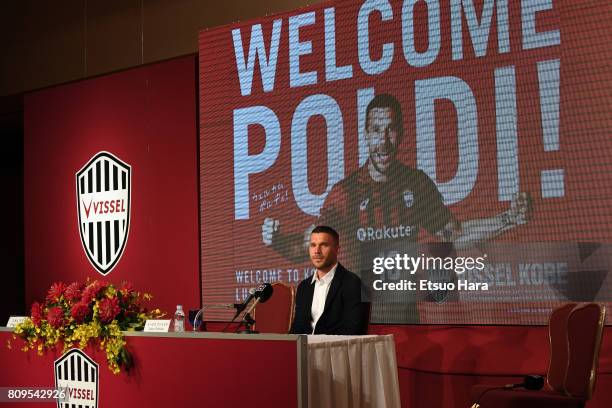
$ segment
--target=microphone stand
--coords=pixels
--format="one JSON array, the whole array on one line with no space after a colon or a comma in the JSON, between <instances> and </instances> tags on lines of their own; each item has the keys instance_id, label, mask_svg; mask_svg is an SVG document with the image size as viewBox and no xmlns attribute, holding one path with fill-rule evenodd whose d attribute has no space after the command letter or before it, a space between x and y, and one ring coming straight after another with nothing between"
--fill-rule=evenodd
<instances>
[{"instance_id":1,"label":"microphone stand","mask_svg":"<svg viewBox=\"0 0 612 408\"><path fill-rule=\"evenodd\" d=\"M197 324L198 319L206 309L230 309L235 307L235 305L233 304L220 304L218 305L212 304L210 305L204 305L197 313L194 318L193 323L192 331L197 331L197 329L200 325ZM205 322L200 322L201 325Z\"/></svg>"},{"instance_id":2,"label":"microphone stand","mask_svg":"<svg viewBox=\"0 0 612 408\"><path fill-rule=\"evenodd\" d=\"M244 315L242 320L236 329L236 333L243 334L257 334L260 332L251 330L252 326L255 324L255 320L251 316L250 314L260 300L260 298L256 298ZM243 324L246 329L238 331Z\"/></svg>"}]
</instances>

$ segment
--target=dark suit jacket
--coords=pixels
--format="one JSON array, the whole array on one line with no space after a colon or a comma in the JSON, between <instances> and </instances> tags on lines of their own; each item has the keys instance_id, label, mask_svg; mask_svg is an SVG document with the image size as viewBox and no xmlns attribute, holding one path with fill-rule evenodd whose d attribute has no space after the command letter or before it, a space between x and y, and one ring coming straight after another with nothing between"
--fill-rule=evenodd
<instances>
[{"instance_id":1,"label":"dark suit jacket","mask_svg":"<svg viewBox=\"0 0 612 408\"><path fill-rule=\"evenodd\" d=\"M349 335L356 335L367 334L367 304L361 303L361 281L359 277L338 264L327 295L323 313L317 323L314 334ZM315 286L311 276L300 283L297 290L295 311L295 315L291 330L291 334L312 334L312 319L311 308Z\"/></svg>"}]
</instances>

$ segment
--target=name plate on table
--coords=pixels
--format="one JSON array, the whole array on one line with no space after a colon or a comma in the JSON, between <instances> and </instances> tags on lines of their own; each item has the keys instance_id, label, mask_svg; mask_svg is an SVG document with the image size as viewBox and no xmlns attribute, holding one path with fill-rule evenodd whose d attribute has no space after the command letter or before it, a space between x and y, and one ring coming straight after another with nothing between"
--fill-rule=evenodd
<instances>
[{"instance_id":1,"label":"name plate on table","mask_svg":"<svg viewBox=\"0 0 612 408\"><path fill-rule=\"evenodd\" d=\"M144 327L144 332L168 332L170 327L171 319L158 319L156 320L147 320Z\"/></svg>"},{"instance_id":2,"label":"name plate on table","mask_svg":"<svg viewBox=\"0 0 612 408\"><path fill-rule=\"evenodd\" d=\"M6 325L7 328L14 328L19 324L23 323L27 317L25 316L11 316L8 321Z\"/></svg>"}]
</instances>

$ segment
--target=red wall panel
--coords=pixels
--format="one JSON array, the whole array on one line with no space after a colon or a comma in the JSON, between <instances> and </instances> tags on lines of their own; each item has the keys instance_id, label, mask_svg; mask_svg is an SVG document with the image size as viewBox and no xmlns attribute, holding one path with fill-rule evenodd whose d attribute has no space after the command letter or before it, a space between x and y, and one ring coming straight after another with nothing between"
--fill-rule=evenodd
<instances>
[{"instance_id":1,"label":"red wall panel","mask_svg":"<svg viewBox=\"0 0 612 408\"><path fill-rule=\"evenodd\" d=\"M524 374L545 375L548 368L549 352L548 326L464 326L442 325L371 325L370 334L393 334L395 338L402 407L469 407L473 402L470 396L471 386L478 384L502 385L510 383L520 383ZM601 347L596 388L588 407L609 407L612 401L612 328L606 326Z\"/></svg>"},{"instance_id":2,"label":"red wall panel","mask_svg":"<svg viewBox=\"0 0 612 408\"><path fill-rule=\"evenodd\" d=\"M136 289L153 293L153 304L172 313L178 302L192 308L199 305L197 147L195 56L175 60L31 93L25 97L24 180L26 305L42 298L52 282L103 278L88 261L79 235L75 181L75 174L97 153L104 150L112 153L132 166L131 218L129 234L124 252L116 267L104 278L112 282L131 281Z\"/></svg>"}]
</instances>

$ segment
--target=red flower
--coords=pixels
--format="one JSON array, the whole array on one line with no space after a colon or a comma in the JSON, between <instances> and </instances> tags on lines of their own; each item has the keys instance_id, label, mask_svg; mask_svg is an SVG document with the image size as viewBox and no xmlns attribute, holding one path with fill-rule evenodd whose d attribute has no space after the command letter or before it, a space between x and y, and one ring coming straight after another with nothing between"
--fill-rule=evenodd
<instances>
[{"instance_id":1,"label":"red flower","mask_svg":"<svg viewBox=\"0 0 612 408\"><path fill-rule=\"evenodd\" d=\"M82 301L88 303L95 299L98 295L105 287L103 284L96 280L92 282L84 289L82 299Z\"/></svg>"},{"instance_id":2,"label":"red flower","mask_svg":"<svg viewBox=\"0 0 612 408\"><path fill-rule=\"evenodd\" d=\"M64 295L67 300L72 302L77 300L80 299L83 286L83 285L77 282L74 282L67 287L64 292Z\"/></svg>"},{"instance_id":3,"label":"red flower","mask_svg":"<svg viewBox=\"0 0 612 408\"><path fill-rule=\"evenodd\" d=\"M74 304L71 309L71 315L77 324L78 323L82 323L85 319L89 313L89 308L87 304L80 302L75 304Z\"/></svg>"},{"instance_id":4,"label":"red flower","mask_svg":"<svg viewBox=\"0 0 612 408\"><path fill-rule=\"evenodd\" d=\"M57 283L53 283L48 292L46 299L51 302L57 302L64 293L65 289L65 286L63 282L55 282Z\"/></svg>"},{"instance_id":5,"label":"red flower","mask_svg":"<svg viewBox=\"0 0 612 408\"><path fill-rule=\"evenodd\" d=\"M43 311L41 306L38 302L34 302L31 307L31 318L33 323L37 326L39 325L41 320L42 320Z\"/></svg>"},{"instance_id":6,"label":"red flower","mask_svg":"<svg viewBox=\"0 0 612 408\"><path fill-rule=\"evenodd\" d=\"M119 306L118 298L115 297L111 299L105 298L99 302L99 311L100 321L103 323L109 323L119 314L121 310Z\"/></svg>"},{"instance_id":7,"label":"red flower","mask_svg":"<svg viewBox=\"0 0 612 408\"><path fill-rule=\"evenodd\" d=\"M58 306L56 306L49 309L47 315L47 320L52 327L57 329L57 328L61 327L64 323L64 313L62 308Z\"/></svg>"}]
</instances>

